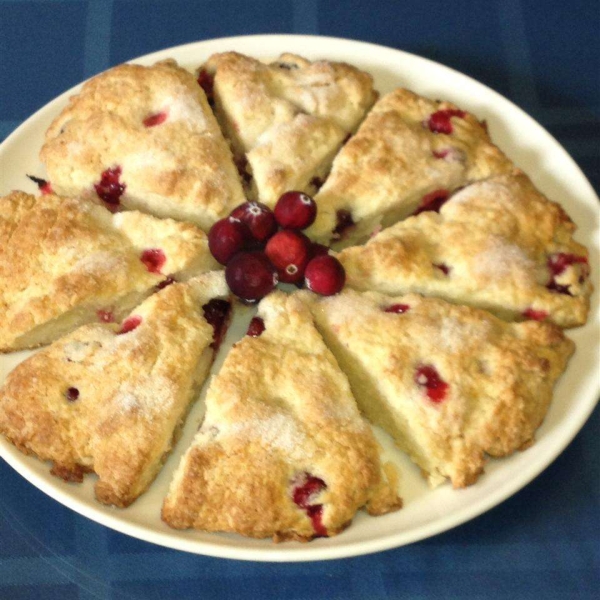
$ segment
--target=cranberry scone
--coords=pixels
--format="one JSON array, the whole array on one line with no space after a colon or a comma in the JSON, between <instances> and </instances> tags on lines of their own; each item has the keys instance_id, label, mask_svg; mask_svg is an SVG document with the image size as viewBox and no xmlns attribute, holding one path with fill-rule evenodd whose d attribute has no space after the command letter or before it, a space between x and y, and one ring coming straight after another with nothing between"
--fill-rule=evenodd
<instances>
[{"instance_id":1,"label":"cranberry scone","mask_svg":"<svg viewBox=\"0 0 600 600\"><path fill-rule=\"evenodd\" d=\"M206 233L194 225L167 219L160 219L134 211L113 214L104 208L86 200L73 198L69 199L47 194L38 197L21 192L14 192L0 199L0 307L3 317L0 323L0 352L36 347L50 342L80 325L95 320L117 322L145 297L169 280L186 278L220 267L210 254Z\"/></svg>"},{"instance_id":2,"label":"cranberry scone","mask_svg":"<svg viewBox=\"0 0 600 600\"><path fill-rule=\"evenodd\" d=\"M390 465L381 466L378 446L370 428L359 414L347 380L316 330L309 309L295 297L275 292L262 301L245 338L233 346L220 371L211 382L206 399L206 415L200 430L176 471L161 516L172 527L231 532L258 538L271 537L276 541L295 539L300 541L338 533L348 525L357 510L364 506L372 514L382 514L398 508L402 504L396 493L395 472Z\"/></svg>"},{"instance_id":3,"label":"cranberry scone","mask_svg":"<svg viewBox=\"0 0 600 600\"><path fill-rule=\"evenodd\" d=\"M376 98L371 76L348 64L321 60L312 62L294 54L283 54L273 63L267 64L235 52L214 54L201 68L199 80L213 96L216 114L226 136L230 139L242 174L251 186L251 196L272 207L282 193L292 190L314 193L328 174L334 157L348 136L355 131Z\"/></svg>"},{"instance_id":4,"label":"cranberry scone","mask_svg":"<svg viewBox=\"0 0 600 600\"><path fill-rule=\"evenodd\" d=\"M40 156L46 167L52 189L61 196L88 196L102 201L113 210L123 207L195 223L205 230L244 201L242 186L228 145L222 135L204 94L193 75L169 59L149 67L127 64L118 66L89 80L50 126Z\"/></svg>"},{"instance_id":5,"label":"cranberry scone","mask_svg":"<svg viewBox=\"0 0 600 600\"><path fill-rule=\"evenodd\" d=\"M555 324L534 322L506 323L485 311L413 294L393 297L373 292L358 292L347 289L339 295L320 299L310 296L317 326L348 377L359 406L371 421L390 433L398 444L422 470L433 486L449 478L455 488L473 484L483 471L487 455L503 457L530 444L549 407L554 384L564 370L575 346Z\"/></svg>"},{"instance_id":6,"label":"cranberry scone","mask_svg":"<svg viewBox=\"0 0 600 600\"><path fill-rule=\"evenodd\" d=\"M221 271L201 275L186 282L170 285L141 304L120 325L98 323L84 326L27 359L10 373L0 395L0 433L24 452L54 463L52 473L68 481L81 481L84 473L95 472L99 478L95 486L96 497L102 503L125 507L145 491L159 471L190 405L206 377L215 351L226 327L229 308L228 291Z\"/></svg>"},{"instance_id":7,"label":"cranberry scone","mask_svg":"<svg viewBox=\"0 0 600 600\"><path fill-rule=\"evenodd\" d=\"M471 185L458 192L437 211L427 211L399 223L379 233L364 246L347 248L338 255L346 271L348 285L356 289L378 291L391 294L414 292L441 297L447 300L486 309L503 318L511 320L519 319L550 320L563 327L581 326L586 321L592 288L587 249L572 238L576 227L561 207L541 194L524 174L494 177Z\"/></svg>"},{"instance_id":8,"label":"cranberry scone","mask_svg":"<svg viewBox=\"0 0 600 600\"><path fill-rule=\"evenodd\" d=\"M372 109L354 137L350 139L335 159L330 175L315 198L318 206L317 220L306 234L323 244L337 241L342 245L349 245L363 241L374 232L414 213L437 206L460 186L495 174L510 173L514 167L505 155L491 142L485 125L474 116L448 102L432 101L405 89L398 89L382 97Z\"/></svg>"}]
</instances>

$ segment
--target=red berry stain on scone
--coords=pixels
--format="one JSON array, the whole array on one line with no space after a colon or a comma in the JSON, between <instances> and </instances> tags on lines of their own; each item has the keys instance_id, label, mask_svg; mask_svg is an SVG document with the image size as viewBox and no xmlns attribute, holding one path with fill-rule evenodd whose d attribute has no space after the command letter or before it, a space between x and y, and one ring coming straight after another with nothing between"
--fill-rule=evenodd
<instances>
[{"instance_id":1,"label":"red berry stain on scone","mask_svg":"<svg viewBox=\"0 0 600 600\"><path fill-rule=\"evenodd\" d=\"M244 203L235 208L231 213L231 217L245 223L254 239L261 244L266 243L269 238L274 235L277 230L277 222L273 213L267 206L261 203L253 201Z\"/></svg>"},{"instance_id":2,"label":"red berry stain on scone","mask_svg":"<svg viewBox=\"0 0 600 600\"><path fill-rule=\"evenodd\" d=\"M210 346L212 348L216 351L219 347L222 341L226 328L226 323L231 307L230 303L228 301L220 299L212 299L202 307L205 319L213 328L213 341Z\"/></svg>"},{"instance_id":3,"label":"red berry stain on scone","mask_svg":"<svg viewBox=\"0 0 600 600\"><path fill-rule=\"evenodd\" d=\"M426 211L430 211L439 212L441 208L446 202L450 196L450 192L446 189L437 189L423 196L420 206L415 211L413 215L417 215Z\"/></svg>"},{"instance_id":4,"label":"red berry stain on scone","mask_svg":"<svg viewBox=\"0 0 600 600\"><path fill-rule=\"evenodd\" d=\"M346 276L344 268L340 262L334 257L329 255L321 255L312 259L306 267L305 274L306 284L309 290L324 296L334 295L340 292L344 287Z\"/></svg>"},{"instance_id":5,"label":"red berry stain on scone","mask_svg":"<svg viewBox=\"0 0 600 600\"><path fill-rule=\"evenodd\" d=\"M253 303L261 299L272 291L278 283L277 271L264 252L257 251L239 252L228 262L225 272L226 281L230 289L237 297L246 302Z\"/></svg>"},{"instance_id":6,"label":"red berry stain on scone","mask_svg":"<svg viewBox=\"0 0 600 600\"><path fill-rule=\"evenodd\" d=\"M226 265L233 256L242 250L246 248L251 238L251 234L247 225L237 218L231 216L215 222L209 232L208 237L209 249L214 258L222 265Z\"/></svg>"},{"instance_id":7,"label":"red berry stain on scone","mask_svg":"<svg viewBox=\"0 0 600 600\"><path fill-rule=\"evenodd\" d=\"M588 260L587 257L566 253L558 253L550 256L547 262L547 266L551 274L551 278L546 287L551 291L567 295L572 295L570 289L570 285L565 285L557 283L556 278L562 274L568 267L577 264L583 264L582 272L578 282L583 283L589 274Z\"/></svg>"},{"instance_id":8,"label":"red berry stain on scone","mask_svg":"<svg viewBox=\"0 0 600 600\"><path fill-rule=\"evenodd\" d=\"M150 273L160 274L163 267L166 261L166 256L163 250L156 248L151 248L143 251L140 259Z\"/></svg>"},{"instance_id":9,"label":"red berry stain on scone","mask_svg":"<svg viewBox=\"0 0 600 600\"><path fill-rule=\"evenodd\" d=\"M345 209L341 209L337 211L336 216L337 221L336 226L333 230L332 234L332 239L339 240L343 238L345 233L347 233L351 228L355 226L355 222L353 220L352 215L350 211Z\"/></svg>"},{"instance_id":10,"label":"red berry stain on scone","mask_svg":"<svg viewBox=\"0 0 600 600\"><path fill-rule=\"evenodd\" d=\"M265 249L265 253L269 259L277 269L279 281L287 283L295 283L301 280L304 274L309 258L310 240L303 234L297 231L291 230L282 230L275 234L268 242Z\"/></svg>"},{"instance_id":11,"label":"red berry stain on scone","mask_svg":"<svg viewBox=\"0 0 600 600\"><path fill-rule=\"evenodd\" d=\"M112 310L108 309L109 310L99 309L96 313L99 321L105 323L113 323L115 319Z\"/></svg>"},{"instance_id":12,"label":"red berry stain on scone","mask_svg":"<svg viewBox=\"0 0 600 600\"><path fill-rule=\"evenodd\" d=\"M428 398L433 402L437 403L441 402L445 399L449 385L441 378L435 367L428 365L423 365L417 368L414 379L418 385L425 388Z\"/></svg>"},{"instance_id":13,"label":"red berry stain on scone","mask_svg":"<svg viewBox=\"0 0 600 600\"><path fill-rule=\"evenodd\" d=\"M265 329L265 325L263 319L259 317L255 317L250 321L247 333L247 335L251 337L259 337L263 333Z\"/></svg>"},{"instance_id":14,"label":"red berry stain on scone","mask_svg":"<svg viewBox=\"0 0 600 600\"><path fill-rule=\"evenodd\" d=\"M546 311L540 310L536 310L532 308L527 308L522 314L523 317L530 320L542 321L546 319L549 315Z\"/></svg>"},{"instance_id":15,"label":"red berry stain on scone","mask_svg":"<svg viewBox=\"0 0 600 600\"><path fill-rule=\"evenodd\" d=\"M70 387L65 391L65 396L68 402L74 402L78 400L80 393L78 389L74 387Z\"/></svg>"},{"instance_id":16,"label":"red berry stain on scone","mask_svg":"<svg viewBox=\"0 0 600 600\"><path fill-rule=\"evenodd\" d=\"M438 150L433 150L432 153L435 158L444 160L451 163L454 162L464 162L466 158L465 153L461 150L457 148L453 147L448 147Z\"/></svg>"},{"instance_id":17,"label":"red berry stain on scone","mask_svg":"<svg viewBox=\"0 0 600 600\"><path fill-rule=\"evenodd\" d=\"M144 127L154 127L159 125L165 122L168 115L167 111L163 111L150 115L143 120Z\"/></svg>"},{"instance_id":18,"label":"red berry stain on scone","mask_svg":"<svg viewBox=\"0 0 600 600\"><path fill-rule=\"evenodd\" d=\"M327 489L327 486L323 480L304 471L296 477L292 482L292 498L295 504L306 511L308 517L311 519L314 531L318 537L323 537L327 536L327 530L322 522L323 505L314 502L321 492Z\"/></svg>"},{"instance_id":19,"label":"red berry stain on scone","mask_svg":"<svg viewBox=\"0 0 600 600\"><path fill-rule=\"evenodd\" d=\"M298 191L290 191L283 194L278 200L274 208L274 212L277 222L281 227L289 229L304 229L310 226L316 218L317 208L315 201L308 195Z\"/></svg>"},{"instance_id":20,"label":"red berry stain on scone","mask_svg":"<svg viewBox=\"0 0 600 600\"><path fill-rule=\"evenodd\" d=\"M384 312L389 313L402 314L406 312L410 309L410 306L405 304L394 304L384 309Z\"/></svg>"},{"instance_id":21,"label":"red berry stain on scone","mask_svg":"<svg viewBox=\"0 0 600 600\"><path fill-rule=\"evenodd\" d=\"M54 193L50 182L44 179L35 176L27 175L27 177L35 183L40 191L42 195L45 195Z\"/></svg>"},{"instance_id":22,"label":"red berry stain on scone","mask_svg":"<svg viewBox=\"0 0 600 600\"><path fill-rule=\"evenodd\" d=\"M125 320L122 324L121 329L116 333L119 335L128 333L136 329L142 322L142 317L138 315L132 315Z\"/></svg>"},{"instance_id":23,"label":"red berry stain on scone","mask_svg":"<svg viewBox=\"0 0 600 600\"><path fill-rule=\"evenodd\" d=\"M466 112L458 109L446 109L437 111L430 116L427 125L432 133L439 133L448 135L453 132L453 126L451 120L452 117L464 118L466 116Z\"/></svg>"},{"instance_id":24,"label":"red berry stain on scone","mask_svg":"<svg viewBox=\"0 0 600 600\"><path fill-rule=\"evenodd\" d=\"M97 194L107 205L108 209L114 212L120 204L120 199L126 189L126 185L120 181L122 171L120 166L112 168L106 170L101 175L100 183L93 184Z\"/></svg>"},{"instance_id":25,"label":"red berry stain on scone","mask_svg":"<svg viewBox=\"0 0 600 600\"><path fill-rule=\"evenodd\" d=\"M155 286L155 291L159 291L163 289L176 282L175 278L169 275L165 279Z\"/></svg>"},{"instance_id":26,"label":"red berry stain on scone","mask_svg":"<svg viewBox=\"0 0 600 600\"><path fill-rule=\"evenodd\" d=\"M197 81L200 86L204 91L206 95L209 102L213 102L214 92L214 76L204 69L200 69L198 76Z\"/></svg>"},{"instance_id":27,"label":"red berry stain on scone","mask_svg":"<svg viewBox=\"0 0 600 600\"><path fill-rule=\"evenodd\" d=\"M448 276L450 272L450 267L443 263L434 263L433 266L441 271L444 275Z\"/></svg>"}]
</instances>

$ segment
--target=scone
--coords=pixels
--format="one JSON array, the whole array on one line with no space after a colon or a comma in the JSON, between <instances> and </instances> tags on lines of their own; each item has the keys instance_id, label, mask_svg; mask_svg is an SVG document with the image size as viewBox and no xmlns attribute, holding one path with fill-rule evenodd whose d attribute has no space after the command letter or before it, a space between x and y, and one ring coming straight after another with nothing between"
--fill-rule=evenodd
<instances>
[{"instance_id":1,"label":"scone","mask_svg":"<svg viewBox=\"0 0 600 600\"><path fill-rule=\"evenodd\" d=\"M245 200L237 171L229 148L221 133L203 92L192 74L181 68L173 61L162 61L150 67L126 64L116 67L89 80L50 126L40 156L46 167L52 188L57 194L68 196L87 196L103 201L112 211L122 207L192 222L207 231L214 222L228 215L233 208Z\"/></svg>"},{"instance_id":2,"label":"scone","mask_svg":"<svg viewBox=\"0 0 600 600\"><path fill-rule=\"evenodd\" d=\"M347 290L339 295L321 299L311 296L313 313L319 330L348 376L358 404L371 421L390 433L401 449L407 452L434 486L449 478L455 488L475 483L482 471L488 455L502 457L529 445L550 404L554 384L565 368L575 346L556 325L531 321L509 324L484 311L415 295L393 297L371 292Z\"/></svg>"},{"instance_id":3,"label":"scone","mask_svg":"<svg viewBox=\"0 0 600 600\"><path fill-rule=\"evenodd\" d=\"M239 165L247 181L251 183L251 196L272 207L281 194L292 189L313 194L328 174L334 157L348 136L355 131L376 98L371 76L348 64L325 61L311 62L297 55L282 54L276 62L265 64L255 59L233 52L214 54L201 68L200 77L209 78L217 117L226 135L230 139Z\"/></svg>"},{"instance_id":4,"label":"scone","mask_svg":"<svg viewBox=\"0 0 600 600\"><path fill-rule=\"evenodd\" d=\"M228 292L222 272L212 272L192 279L188 282L170 285L141 304L120 324L94 324L84 326L27 359L10 373L0 395L0 433L24 452L54 463L52 473L68 481L81 481L84 473L95 472L99 478L95 486L96 496L100 502L125 507L135 500L153 481L172 445L175 436L210 367L215 350L226 326L229 303L226 299Z\"/></svg>"},{"instance_id":5,"label":"scone","mask_svg":"<svg viewBox=\"0 0 600 600\"><path fill-rule=\"evenodd\" d=\"M359 508L365 505L370 514L381 514L400 507L391 466L383 473L377 444L369 427L359 414L347 380L316 330L308 308L295 297L275 291L260 303L257 318L252 321L248 335L233 347L218 374L212 379L206 398L206 414L202 426L176 471L161 516L171 527L230 532L260 538L271 537L278 541L290 539L303 540L336 534L348 525Z\"/></svg>"},{"instance_id":6,"label":"scone","mask_svg":"<svg viewBox=\"0 0 600 600\"><path fill-rule=\"evenodd\" d=\"M458 187L491 175L511 172L514 167L504 154L490 141L485 124L480 122L472 115L447 102L435 102L417 95L405 89L398 89L385 96L376 103L357 133L344 147L335 159L331 173L315 199L318 206L317 220L306 234L320 242L339 241L340 245L350 245L362 241L374 232L418 211L436 207Z\"/></svg>"},{"instance_id":7,"label":"scone","mask_svg":"<svg viewBox=\"0 0 600 600\"><path fill-rule=\"evenodd\" d=\"M86 200L61 198L52 194L37 197L21 192L13 192L0 200L0 309L2 313L0 324L0 348L2 352L35 347L52 341L82 324L93 320L118 321L158 286L174 279L183 279L220 267L210 255L206 233L191 224L159 219L135 211L112 214L102 207Z\"/></svg>"},{"instance_id":8,"label":"scone","mask_svg":"<svg viewBox=\"0 0 600 600\"><path fill-rule=\"evenodd\" d=\"M572 239L576 227L560 206L544 197L523 173L515 176L500 176L473 184L458 192L438 212L428 211L399 223L378 234L364 246L344 249L338 257L346 269L348 286L362 290L374 290L391 294L414 292L441 297L454 302L487 309L499 316L510 320L519 319L550 320L565 328L586 323L592 286L590 281L587 249Z\"/></svg>"}]
</instances>

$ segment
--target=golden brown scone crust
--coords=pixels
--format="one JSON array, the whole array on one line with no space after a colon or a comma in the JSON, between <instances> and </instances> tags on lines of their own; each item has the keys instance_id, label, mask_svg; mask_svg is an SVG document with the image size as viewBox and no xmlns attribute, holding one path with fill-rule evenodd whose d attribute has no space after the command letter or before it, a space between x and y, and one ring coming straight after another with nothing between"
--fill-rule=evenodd
<instances>
[{"instance_id":1,"label":"golden brown scone crust","mask_svg":"<svg viewBox=\"0 0 600 600\"><path fill-rule=\"evenodd\" d=\"M306 232L310 237L324 243L329 242L337 222L336 213L340 210L348 210L357 226L347 232L346 245L363 240L379 228L387 226L413 213L419 206L426 194L441 189L451 191L466 184L492 175L511 172L514 167L508 159L490 140L485 126L469 113L449 118L453 129L451 134L433 133L427 125L429 117L437 111L456 110L456 106L448 102L434 102L405 89L398 89L382 97L372 109L356 134L336 157L329 177L315 198L318 205L317 220ZM435 153L446 153L445 157L436 158Z\"/></svg>"},{"instance_id":2,"label":"golden brown scone crust","mask_svg":"<svg viewBox=\"0 0 600 600\"><path fill-rule=\"evenodd\" d=\"M560 206L544 197L523 173L513 176L500 176L473 184L458 192L443 205L439 214L431 211L410 218L379 233L364 246L344 249L338 256L346 270L348 286L362 290L374 290L391 294L414 292L441 297L454 302L488 309L499 316L513 320L527 318L549 319L563 327L578 326L586 322L592 286L589 277L588 253L585 247L573 240L575 226ZM562 255L576 257L580 261L565 266L561 273L553 275L553 262ZM444 264L449 270L447 275L441 268Z\"/></svg>"},{"instance_id":3,"label":"golden brown scone crust","mask_svg":"<svg viewBox=\"0 0 600 600\"><path fill-rule=\"evenodd\" d=\"M400 501L394 488L382 474L378 446L369 427L359 414L346 378L314 327L309 310L298 298L275 291L260 303L258 313L267 327L260 337L245 337L233 347L220 371L211 382L207 395L205 420L193 443L177 469L162 511L163 518L171 527L233 532L252 537L273 537L276 541L288 539L309 540L316 533L306 511L295 504L292 497L294 482L309 474L322 480L328 487L310 500L312 505L322 505L322 522L330 536L340 532L351 520L358 509L364 506L375 515L399 508Z\"/></svg>"},{"instance_id":4,"label":"golden brown scone crust","mask_svg":"<svg viewBox=\"0 0 600 600\"><path fill-rule=\"evenodd\" d=\"M184 283L171 285L148 299L132 312L142 318L141 324L130 332L118 334L120 324L91 324L80 328L29 358L10 373L0 393L0 432L22 451L54 462L53 473L69 481L81 481L83 473L95 471L99 478L95 487L97 499L103 503L124 507L134 501L152 482L172 444L173 437L206 376L212 360L213 327L204 319L203 305L215 297L225 297L228 292L222 272L211 272ZM67 398L69 388L77 389L78 397L70 402Z\"/></svg>"},{"instance_id":5,"label":"golden brown scone crust","mask_svg":"<svg viewBox=\"0 0 600 600\"><path fill-rule=\"evenodd\" d=\"M371 76L348 64L325 61L312 62L292 54L283 54L271 65L234 52L212 55L202 68L214 76L214 95L216 115L239 160L247 160L247 170L252 176L252 196L272 207L282 193L293 189L313 194L329 171L333 159L347 136L355 130L376 98Z\"/></svg>"},{"instance_id":6,"label":"golden brown scone crust","mask_svg":"<svg viewBox=\"0 0 600 600\"><path fill-rule=\"evenodd\" d=\"M548 409L554 384L565 368L575 346L555 324L532 322L509 324L484 311L413 294L393 297L371 292L345 291L336 296L314 300L312 308L317 326L347 374L360 407L371 420L394 436L395 440L428 475L431 483L436 485L448 477L456 488L474 483L483 470L486 455L505 456L531 443ZM448 387L444 398L436 403L430 399L424 386L419 384L417 369L425 365L433 367ZM403 304L406 312L399 314L385 311L389 306Z\"/></svg>"},{"instance_id":7,"label":"golden brown scone crust","mask_svg":"<svg viewBox=\"0 0 600 600\"><path fill-rule=\"evenodd\" d=\"M181 68L173 60L160 62L150 67L126 64L111 69L89 80L48 129L41 155L54 190L60 195L97 197L94 187L105 170L121 167L120 181L127 186L120 200L123 206L149 212L157 216L190 221L207 231L215 221L228 215L233 208L244 201L241 183L228 146L221 133L203 92L192 74ZM166 121L154 126L144 126L147 117L166 113Z\"/></svg>"},{"instance_id":8,"label":"golden brown scone crust","mask_svg":"<svg viewBox=\"0 0 600 600\"><path fill-rule=\"evenodd\" d=\"M13 192L0 200L0 309L3 315L0 325L0 352L37 346L50 341L84 323L97 320L97 310L110 311L116 320L120 319L169 275L184 278L220 267L209 252L206 234L196 226L167 219L161 220L135 211L113 214L100 206L85 200L60 198L54 195L33 196L22 192ZM145 250L163 251L166 259L159 273L150 272L141 259Z\"/></svg>"}]
</instances>

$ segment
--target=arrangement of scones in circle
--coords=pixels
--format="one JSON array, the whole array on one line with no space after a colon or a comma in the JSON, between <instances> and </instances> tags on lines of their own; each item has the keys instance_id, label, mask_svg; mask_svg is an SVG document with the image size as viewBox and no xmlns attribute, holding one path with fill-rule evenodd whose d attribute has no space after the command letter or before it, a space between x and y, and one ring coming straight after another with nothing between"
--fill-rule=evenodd
<instances>
[{"instance_id":1,"label":"arrangement of scones in circle","mask_svg":"<svg viewBox=\"0 0 600 600\"><path fill-rule=\"evenodd\" d=\"M40 194L14 191L0 199L0 352L38 349L10 371L0 391L0 433L23 452L52 463L52 473L68 482L81 482L85 473L96 473L95 492L98 502L123 508L135 501L152 483L178 439L188 413L206 382L205 414L201 426L176 467L162 509L162 519L173 528L236 533L251 537L303 541L340 534L361 509L378 516L401 508L398 466L386 460L369 424L381 427L419 468L432 487L448 481L457 489L477 482L489 457L503 457L530 446L549 408L554 388L575 348L562 329L586 324L592 289L587 249L572 238L576 227L560 205L546 198L491 140L485 123L449 102L429 100L403 88L379 97L370 74L348 64L284 54L271 64L234 52L212 55L194 74L168 59L151 66L120 65L88 81L50 125L40 154L48 179L30 174ZM210 368L240 303L258 305L245 336L229 349L218 372L209 379Z\"/></svg>"}]
</instances>

